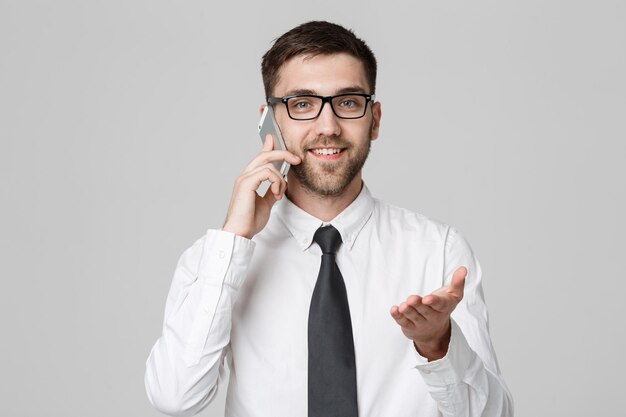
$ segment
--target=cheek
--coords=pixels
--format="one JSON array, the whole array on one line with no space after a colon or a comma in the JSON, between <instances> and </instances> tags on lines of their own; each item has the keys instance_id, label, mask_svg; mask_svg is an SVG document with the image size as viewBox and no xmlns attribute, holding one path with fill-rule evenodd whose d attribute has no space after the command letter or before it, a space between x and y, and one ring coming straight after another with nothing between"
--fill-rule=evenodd
<instances>
[{"instance_id":1,"label":"cheek","mask_svg":"<svg viewBox=\"0 0 626 417\"><path fill-rule=\"evenodd\" d=\"M363 142L369 141L371 134L371 126L368 122L368 124L361 125L359 126L355 126L351 129L344 129L342 133L344 137L358 143Z\"/></svg>"},{"instance_id":2,"label":"cheek","mask_svg":"<svg viewBox=\"0 0 626 417\"><path fill-rule=\"evenodd\" d=\"M289 149L295 149L299 148L299 145L303 143L306 138L308 133L308 129L299 128L292 126L286 126L281 128L281 132L288 148Z\"/></svg>"}]
</instances>

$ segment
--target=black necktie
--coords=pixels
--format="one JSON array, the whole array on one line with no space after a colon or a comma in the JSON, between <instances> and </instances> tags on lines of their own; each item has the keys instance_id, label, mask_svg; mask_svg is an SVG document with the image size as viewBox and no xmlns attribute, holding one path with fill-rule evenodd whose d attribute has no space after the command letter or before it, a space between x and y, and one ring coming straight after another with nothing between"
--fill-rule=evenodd
<instances>
[{"instance_id":1,"label":"black necktie","mask_svg":"<svg viewBox=\"0 0 626 417\"><path fill-rule=\"evenodd\" d=\"M311 301L308 328L308 417L357 417L356 369L352 328L346 290L343 278L335 261L335 254L342 242L340 233L332 226L318 228L313 239L322 249L322 257L320 270Z\"/></svg>"}]
</instances>

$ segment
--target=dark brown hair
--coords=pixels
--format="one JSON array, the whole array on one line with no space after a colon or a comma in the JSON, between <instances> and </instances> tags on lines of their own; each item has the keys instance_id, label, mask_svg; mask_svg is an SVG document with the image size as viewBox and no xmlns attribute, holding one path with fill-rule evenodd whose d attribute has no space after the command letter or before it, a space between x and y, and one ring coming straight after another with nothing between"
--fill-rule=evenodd
<instances>
[{"instance_id":1,"label":"dark brown hair","mask_svg":"<svg viewBox=\"0 0 626 417\"><path fill-rule=\"evenodd\" d=\"M297 26L276 39L273 45L263 56L261 66L266 98L269 97L278 81L280 68L290 59L296 56L302 55L310 57L339 53L346 53L358 59L362 62L367 80L371 89L369 93L374 94L376 81L377 65L374 54L364 41L356 37L353 32L339 25L323 21L312 21Z\"/></svg>"}]
</instances>

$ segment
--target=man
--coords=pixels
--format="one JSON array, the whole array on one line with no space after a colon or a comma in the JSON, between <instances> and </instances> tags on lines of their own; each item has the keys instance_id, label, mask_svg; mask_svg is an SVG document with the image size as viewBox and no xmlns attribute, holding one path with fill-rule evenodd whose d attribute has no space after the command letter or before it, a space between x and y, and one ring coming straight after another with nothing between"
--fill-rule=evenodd
<instances>
[{"instance_id":1,"label":"man","mask_svg":"<svg viewBox=\"0 0 626 417\"><path fill-rule=\"evenodd\" d=\"M481 270L468 244L455 229L374 199L362 181L361 172L373 140L378 137L381 118L381 104L375 100L376 61L369 47L344 27L325 22L308 22L281 36L263 58L262 70L268 105L273 105L288 151L273 150L272 137L236 180L223 229L209 231L180 257L167 301L163 331L147 360L146 385L150 401L160 410L171 415L195 415L216 395L225 360L230 368L226 416L512 416L512 400L502 380L488 334L487 313L480 284ZM286 182L271 162L284 160L292 165ZM255 191L265 179L272 183L263 199Z\"/></svg>"}]
</instances>

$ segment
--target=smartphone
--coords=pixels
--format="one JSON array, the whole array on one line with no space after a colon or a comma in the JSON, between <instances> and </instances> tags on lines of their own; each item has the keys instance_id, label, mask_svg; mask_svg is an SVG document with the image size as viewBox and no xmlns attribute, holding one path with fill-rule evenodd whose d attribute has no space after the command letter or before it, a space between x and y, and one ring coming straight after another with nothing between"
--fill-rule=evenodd
<instances>
[{"instance_id":1,"label":"smartphone","mask_svg":"<svg viewBox=\"0 0 626 417\"><path fill-rule=\"evenodd\" d=\"M274 112L272 106L267 105L264 110L259 122L258 129L261 142L264 143L267 135L270 134L273 139L273 150L287 150L279 127L275 119ZM285 178L291 165L284 160L272 162L281 175ZM260 196L264 196L271 183L267 180L262 183L257 192Z\"/></svg>"}]
</instances>

